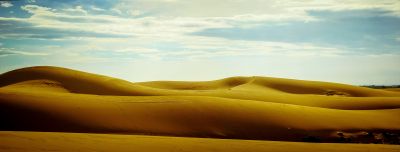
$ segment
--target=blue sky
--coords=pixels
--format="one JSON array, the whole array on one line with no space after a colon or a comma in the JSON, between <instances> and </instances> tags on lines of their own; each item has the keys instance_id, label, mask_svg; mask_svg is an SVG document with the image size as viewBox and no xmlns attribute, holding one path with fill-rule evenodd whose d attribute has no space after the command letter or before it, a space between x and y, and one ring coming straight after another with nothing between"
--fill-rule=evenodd
<instances>
[{"instance_id":1,"label":"blue sky","mask_svg":"<svg viewBox=\"0 0 400 152\"><path fill-rule=\"evenodd\" d=\"M43 0L18 0L14 1L0 1L0 73L22 67L42 65L60 66L112 76L132 81L167 80L204 80L217 79L232 76L265 76L312 80L329 81L359 85L370 84L400 84L400 1L396 0L307 1L263 0L144 0L68 0L63 1Z\"/></svg>"}]
</instances>

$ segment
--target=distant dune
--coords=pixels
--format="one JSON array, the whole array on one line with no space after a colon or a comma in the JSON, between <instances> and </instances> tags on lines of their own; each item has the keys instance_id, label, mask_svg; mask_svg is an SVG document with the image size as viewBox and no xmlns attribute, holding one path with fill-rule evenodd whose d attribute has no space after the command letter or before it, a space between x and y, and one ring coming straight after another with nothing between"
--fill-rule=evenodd
<instances>
[{"instance_id":1,"label":"distant dune","mask_svg":"<svg viewBox=\"0 0 400 152\"><path fill-rule=\"evenodd\" d=\"M400 92L400 88L387 88L383 90L389 91L393 91Z\"/></svg>"},{"instance_id":2,"label":"distant dune","mask_svg":"<svg viewBox=\"0 0 400 152\"><path fill-rule=\"evenodd\" d=\"M234 77L211 81L192 82L176 81L159 81L135 83L113 78L64 68L43 66L26 68L11 71L0 75L0 130L7 131L71 132L82 133L109 133L172 136L192 137L293 141L330 142L394 143L398 145L400 129L400 92L381 89L373 89L335 83L286 79L266 77Z\"/></svg>"}]
</instances>

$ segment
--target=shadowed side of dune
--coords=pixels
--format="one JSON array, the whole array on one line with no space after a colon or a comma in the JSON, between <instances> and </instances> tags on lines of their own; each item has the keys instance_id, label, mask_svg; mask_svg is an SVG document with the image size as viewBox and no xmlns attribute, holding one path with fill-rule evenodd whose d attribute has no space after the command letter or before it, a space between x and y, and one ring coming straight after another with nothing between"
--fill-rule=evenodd
<instances>
[{"instance_id":1,"label":"shadowed side of dune","mask_svg":"<svg viewBox=\"0 0 400 152\"><path fill-rule=\"evenodd\" d=\"M9 104L0 100L0 121L3 123L0 126L0 130L19 131L34 131L57 132L106 132L94 127L90 127L77 123L72 120L65 119L56 113L51 113L21 105L13 104Z\"/></svg>"}]
</instances>

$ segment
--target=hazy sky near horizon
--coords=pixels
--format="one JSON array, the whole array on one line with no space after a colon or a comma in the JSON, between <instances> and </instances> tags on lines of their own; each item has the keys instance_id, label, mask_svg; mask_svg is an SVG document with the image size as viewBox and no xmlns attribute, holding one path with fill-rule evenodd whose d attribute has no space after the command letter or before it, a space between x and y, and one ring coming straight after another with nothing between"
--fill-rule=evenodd
<instances>
[{"instance_id":1,"label":"hazy sky near horizon","mask_svg":"<svg viewBox=\"0 0 400 152\"><path fill-rule=\"evenodd\" d=\"M265 76L347 83L358 85L377 84L400 84L400 0L329 0L321 1L305 0L301 1L285 0L119 0L16 0L14 1L0 1L0 73L22 67L44 65L59 66L116 77L132 81L167 80L208 80L234 76Z\"/></svg>"}]
</instances>

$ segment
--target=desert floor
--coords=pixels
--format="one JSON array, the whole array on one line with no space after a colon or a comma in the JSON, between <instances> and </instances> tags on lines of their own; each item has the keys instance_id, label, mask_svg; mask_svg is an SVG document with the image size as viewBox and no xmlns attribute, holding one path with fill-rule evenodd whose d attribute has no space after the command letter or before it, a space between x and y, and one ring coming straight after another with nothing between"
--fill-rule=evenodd
<instances>
[{"instance_id":1,"label":"desert floor","mask_svg":"<svg viewBox=\"0 0 400 152\"><path fill-rule=\"evenodd\" d=\"M61 152L82 151L142 151L157 152L161 151L165 152L210 151L233 152L242 152L246 151L259 152L265 151L282 152L286 152L290 151L297 152L306 152L315 151L324 152L328 151L337 152L349 151L358 152L376 151L383 152L396 152L400 151L400 145L370 144L348 144L326 143L283 142L273 141L248 140L228 139L195 138L183 137L148 136L138 135L93 134L87 133L61 133L10 131L0 131L0 151L15 152L23 152L28 151L32 152L43 151L57 151Z\"/></svg>"}]
</instances>

